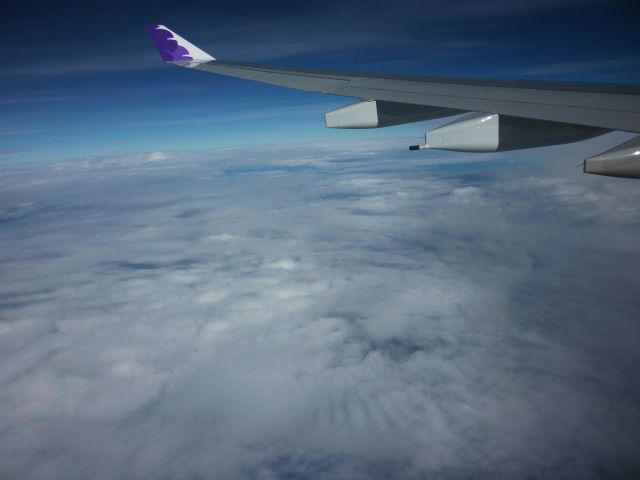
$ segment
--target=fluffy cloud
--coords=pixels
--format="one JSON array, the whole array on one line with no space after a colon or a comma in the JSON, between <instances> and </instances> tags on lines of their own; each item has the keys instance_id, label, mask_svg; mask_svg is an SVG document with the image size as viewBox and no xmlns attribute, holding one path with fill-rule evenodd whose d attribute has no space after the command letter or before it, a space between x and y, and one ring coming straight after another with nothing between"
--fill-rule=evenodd
<instances>
[{"instance_id":1,"label":"fluffy cloud","mask_svg":"<svg viewBox=\"0 0 640 480\"><path fill-rule=\"evenodd\" d=\"M510 478L517 477L592 478L638 474L640 442L638 320L640 314L637 237L640 230L639 193L635 182L593 177L529 162L520 154L501 155L486 164L438 163L428 156L407 156L363 146L340 148L154 153L4 170L0 177L2 282L0 293L0 477L7 478L390 478ZM567 150L545 149L546 156L563 155ZM524 159L506 168L506 159Z\"/></svg>"}]
</instances>

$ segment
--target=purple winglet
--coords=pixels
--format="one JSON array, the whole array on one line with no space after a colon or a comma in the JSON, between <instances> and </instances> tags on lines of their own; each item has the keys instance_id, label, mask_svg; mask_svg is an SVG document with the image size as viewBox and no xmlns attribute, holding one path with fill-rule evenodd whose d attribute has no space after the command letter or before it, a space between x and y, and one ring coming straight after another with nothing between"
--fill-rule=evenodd
<instances>
[{"instance_id":1,"label":"purple winglet","mask_svg":"<svg viewBox=\"0 0 640 480\"><path fill-rule=\"evenodd\" d=\"M148 33L163 61L169 62L185 60L186 61L192 61L193 59L188 50L179 44L173 37L172 33L160 25L151 25L146 27Z\"/></svg>"}]
</instances>

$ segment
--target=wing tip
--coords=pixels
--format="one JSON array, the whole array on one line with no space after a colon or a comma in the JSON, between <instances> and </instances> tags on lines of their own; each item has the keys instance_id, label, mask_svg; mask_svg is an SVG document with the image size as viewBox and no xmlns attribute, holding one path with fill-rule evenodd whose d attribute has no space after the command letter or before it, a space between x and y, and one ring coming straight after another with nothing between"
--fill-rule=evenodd
<instances>
[{"instance_id":1,"label":"wing tip","mask_svg":"<svg viewBox=\"0 0 640 480\"><path fill-rule=\"evenodd\" d=\"M165 26L160 24L147 25L145 28L163 61L171 63L175 63L187 66L194 66L198 64L215 60L215 58L189 42Z\"/></svg>"}]
</instances>

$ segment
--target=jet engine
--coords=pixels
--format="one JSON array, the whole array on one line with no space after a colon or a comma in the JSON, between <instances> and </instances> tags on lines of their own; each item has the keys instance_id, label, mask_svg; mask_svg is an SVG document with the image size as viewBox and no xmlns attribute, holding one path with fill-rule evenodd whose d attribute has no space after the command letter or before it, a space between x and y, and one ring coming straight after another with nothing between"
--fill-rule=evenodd
<instances>
[{"instance_id":1,"label":"jet engine","mask_svg":"<svg viewBox=\"0 0 640 480\"><path fill-rule=\"evenodd\" d=\"M547 146L568 143L583 140L607 133L608 130L599 128L494 114L482 114L474 113L437 128L426 133L424 145L415 145L410 147L411 151L425 148L469 152L493 152Z\"/></svg>"},{"instance_id":2,"label":"jet engine","mask_svg":"<svg viewBox=\"0 0 640 480\"><path fill-rule=\"evenodd\" d=\"M620 145L598 155L589 158L584 161L583 170L586 173L616 177L633 178L640 178L640 135Z\"/></svg>"},{"instance_id":3,"label":"jet engine","mask_svg":"<svg viewBox=\"0 0 640 480\"><path fill-rule=\"evenodd\" d=\"M325 114L325 123L327 128L335 128L358 129L383 127L433 119L462 113L460 111L446 108L434 107L376 100L368 100L351 104Z\"/></svg>"}]
</instances>

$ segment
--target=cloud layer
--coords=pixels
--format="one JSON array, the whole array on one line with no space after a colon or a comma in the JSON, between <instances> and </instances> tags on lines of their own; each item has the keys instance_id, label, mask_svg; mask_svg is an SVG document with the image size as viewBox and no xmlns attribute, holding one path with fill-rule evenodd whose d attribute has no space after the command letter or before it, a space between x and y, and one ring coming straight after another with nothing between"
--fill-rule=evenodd
<instances>
[{"instance_id":1,"label":"cloud layer","mask_svg":"<svg viewBox=\"0 0 640 480\"><path fill-rule=\"evenodd\" d=\"M542 164L503 164L519 154L502 155L485 164L439 163L430 156L404 156L375 146L301 148L141 154L1 170L0 227L2 283L0 287L0 478L9 478L461 478L597 478L638 475L640 466L635 456L640 447L639 315L640 311L637 238L640 231L639 193L635 182L591 177ZM546 149L538 157L563 156L567 150Z\"/></svg>"}]
</instances>

